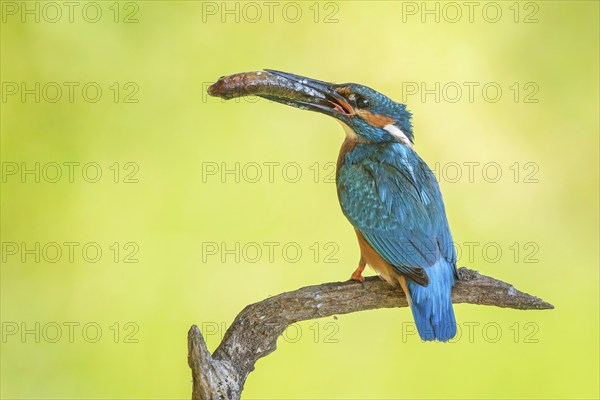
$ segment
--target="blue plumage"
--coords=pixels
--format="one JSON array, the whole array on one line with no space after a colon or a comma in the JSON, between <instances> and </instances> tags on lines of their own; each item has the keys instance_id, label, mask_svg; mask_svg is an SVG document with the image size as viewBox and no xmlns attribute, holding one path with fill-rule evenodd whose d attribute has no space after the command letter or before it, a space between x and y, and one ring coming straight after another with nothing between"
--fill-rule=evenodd
<instances>
[{"instance_id":1,"label":"blue plumage","mask_svg":"<svg viewBox=\"0 0 600 400\"><path fill-rule=\"evenodd\" d=\"M423 286L411 281L407 283L410 293L412 303L411 308L417 329L420 335L423 340L435 340L446 341L454 337L456 333L456 323L450 295L451 289L455 281L455 277L454 266L441 257L434 265L426 269L429 279L429 286Z\"/></svg>"},{"instance_id":2,"label":"blue plumage","mask_svg":"<svg viewBox=\"0 0 600 400\"><path fill-rule=\"evenodd\" d=\"M408 286L412 303L411 307L420 336L425 340L448 340L455 335L456 325L451 300L451 289L455 281L456 254L445 213L442 197L433 173L412 148L393 140L387 142L371 143L358 143L340 159L337 184L340 203L344 213L355 228L361 233L372 248L398 273L409 277Z\"/></svg>"}]
</instances>

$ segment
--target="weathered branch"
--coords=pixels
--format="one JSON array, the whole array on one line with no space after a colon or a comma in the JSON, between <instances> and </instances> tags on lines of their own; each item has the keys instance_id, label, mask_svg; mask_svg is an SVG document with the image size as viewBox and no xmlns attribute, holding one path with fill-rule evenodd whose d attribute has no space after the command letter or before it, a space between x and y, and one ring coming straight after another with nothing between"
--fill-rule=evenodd
<instances>
[{"instance_id":1,"label":"weathered branch","mask_svg":"<svg viewBox=\"0 0 600 400\"><path fill-rule=\"evenodd\" d=\"M192 326L188 334L188 363L192 370L193 382L193 399L205 400L228 399L239 399L247 376L252 371L257 360L275 351L277 339L290 324L300 321L379 308L407 307L406 298L400 289L393 288L377 277L370 277L365 279L364 288L360 283L352 281L328 283L306 287L277 295L247 306L238 315L228 330L219 346L211 356L202 335L196 324ZM454 287L452 297L454 303L468 303L518 309L553 309L552 305L538 298L517 290L511 285L463 267L459 269L460 280Z\"/></svg>"}]
</instances>

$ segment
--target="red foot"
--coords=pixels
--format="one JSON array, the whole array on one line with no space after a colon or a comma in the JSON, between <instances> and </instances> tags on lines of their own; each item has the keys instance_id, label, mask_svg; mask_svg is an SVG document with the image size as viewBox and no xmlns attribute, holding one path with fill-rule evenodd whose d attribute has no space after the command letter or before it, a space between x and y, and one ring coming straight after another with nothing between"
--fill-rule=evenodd
<instances>
[{"instance_id":1,"label":"red foot","mask_svg":"<svg viewBox=\"0 0 600 400\"><path fill-rule=\"evenodd\" d=\"M355 270L351 276L351 280L354 280L359 282L364 283L365 278L361 275L366 266L366 263L361 259L358 268Z\"/></svg>"},{"instance_id":2,"label":"red foot","mask_svg":"<svg viewBox=\"0 0 600 400\"><path fill-rule=\"evenodd\" d=\"M365 278L363 277L361 273L363 271L359 272L357 269L351 276L351 280L354 280L359 282L364 283Z\"/></svg>"}]
</instances>

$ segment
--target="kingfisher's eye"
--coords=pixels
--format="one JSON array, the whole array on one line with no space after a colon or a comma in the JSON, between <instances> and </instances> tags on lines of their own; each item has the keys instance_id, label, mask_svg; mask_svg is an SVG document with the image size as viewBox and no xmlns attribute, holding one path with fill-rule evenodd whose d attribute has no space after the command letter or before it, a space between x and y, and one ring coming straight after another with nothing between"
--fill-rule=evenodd
<instances>
[{"instance_id":1,"label":"kingfisher's eye","mask_svg":"<svg viewBox=\"0 0 600 400\"><path fill-rule=\"evenodd\" d=\"M366 108L370 107L370 101L367 99L363 97L357 97L356 102L357 106L362 109L366 109Z\"/></svg>"}]
</instances>

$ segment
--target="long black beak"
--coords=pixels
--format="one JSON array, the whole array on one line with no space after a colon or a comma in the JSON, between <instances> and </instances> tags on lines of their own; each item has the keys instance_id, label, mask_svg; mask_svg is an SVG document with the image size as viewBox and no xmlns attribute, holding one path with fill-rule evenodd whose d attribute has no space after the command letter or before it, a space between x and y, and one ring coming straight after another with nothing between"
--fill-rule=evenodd
<instances>
[{"instance_id":1,"label":"long black beak","mask_svg":"<svg viewBox=\"0 0 600 400\"><path fill-rule=\"evenodd\" d=\"M339 118L345 115L354 115L354 109L342 95L337 92L338 85L284 72L267 69L259 72L251 72L232 75L220 78L216 83L210 86L208 90L209 94L227 99L240 96L255 95L277 102L306 110L314 111Z\"/></svg>"}]
</instances>

